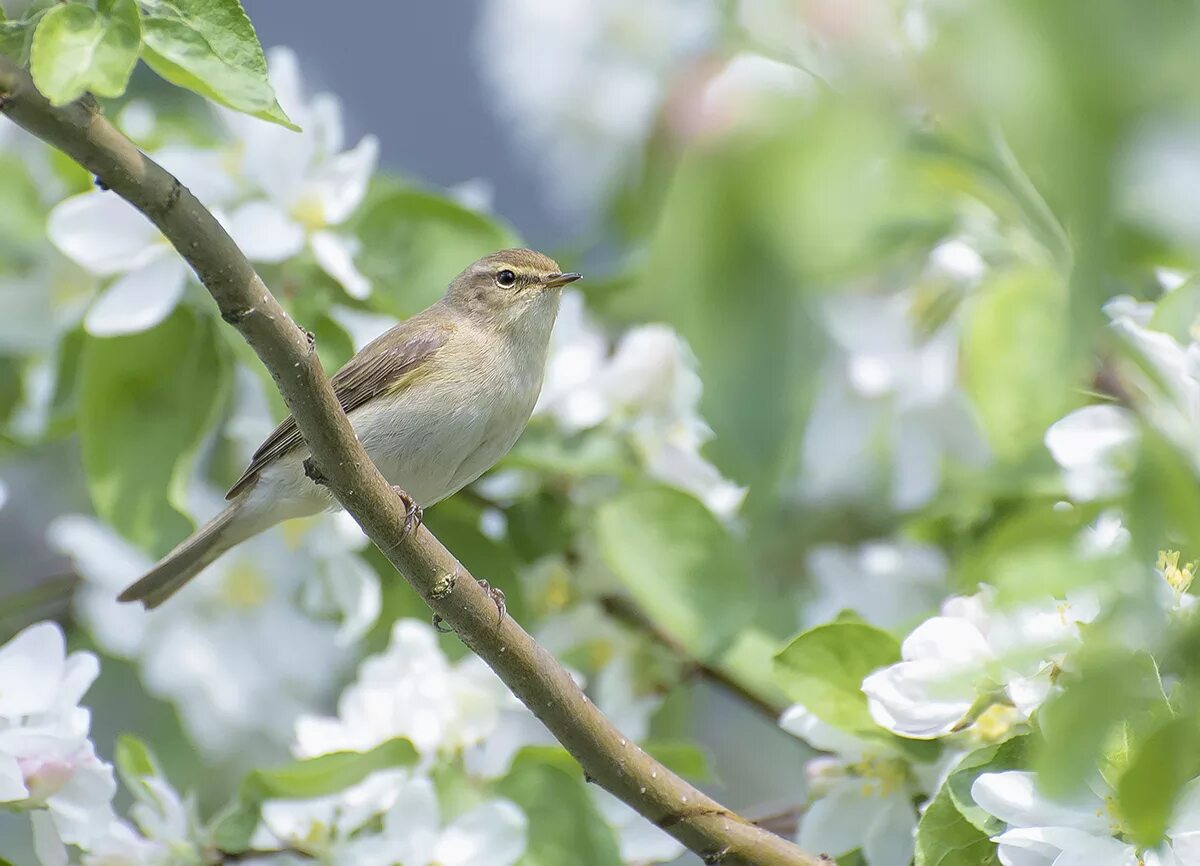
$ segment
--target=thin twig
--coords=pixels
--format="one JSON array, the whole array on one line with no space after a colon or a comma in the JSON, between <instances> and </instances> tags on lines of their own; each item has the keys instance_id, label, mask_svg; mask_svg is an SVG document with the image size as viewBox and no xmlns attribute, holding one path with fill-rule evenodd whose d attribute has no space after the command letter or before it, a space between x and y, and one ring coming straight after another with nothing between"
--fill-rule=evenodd
<instances>
[{"instance_id":1,"label":"thin twig","mask_svg":"<svg viewBox=\"0 0 1200 866\"><path fill-rule=\"evenodd\" d=\"M615 619L644 633L669 650L684 662L685 667L699 677L719 686L767 718L773 725L777 723L785 708L781 705L776 705L752 691L727 672L695 657L671 635L666 632L631 601L620 596L611 595L600 598L601 608Z\"/></svg>"},{"instance_id":2,"label":"thin twig","mask_svg":"<svg viewBox=\"0 0 1200 866\"><path fill-rule=\"evenodd\" d=\"M237 328L272 375L332 493L427 603L496 673L581 765L588 776L702 857L728 864L813 865L821 861L730 811L664 767L619 732L583 694L568 672L510 617L497 624L495 602L426 528L404 534L405 505L368 457L335 396L309 336L293 323L232 239L210 212L175 178L146 156L100 115L93 99L55 108L36 90L28 74L9 59L0 58L0 108L18 125L66 153L95 176L99 183L143 212L183 256L213 297L225 321ZM438 597L451 573L459 575L453 591Z\"/></svg>"}]
</instances>

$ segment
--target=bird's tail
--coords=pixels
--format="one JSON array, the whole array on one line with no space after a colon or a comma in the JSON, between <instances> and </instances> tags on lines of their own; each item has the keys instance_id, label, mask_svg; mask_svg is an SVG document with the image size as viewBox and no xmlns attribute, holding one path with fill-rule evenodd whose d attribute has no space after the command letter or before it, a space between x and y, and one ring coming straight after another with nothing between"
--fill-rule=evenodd
<instances>
[{"instance_id":1,"label":"bird's tail","mask_svg":"<svg viewBox=\"0 0 1200 866\"><path fill-rule=\"evenodd\" d=\"M238 519L244 500L239 499L234 501L171 551L144 576L126 588L117 599L122 602L141 601L147 609L155 608L164 602L224 552L254 534L260 527L249 526L252 521Z\"/></svg>"}]
</instances>

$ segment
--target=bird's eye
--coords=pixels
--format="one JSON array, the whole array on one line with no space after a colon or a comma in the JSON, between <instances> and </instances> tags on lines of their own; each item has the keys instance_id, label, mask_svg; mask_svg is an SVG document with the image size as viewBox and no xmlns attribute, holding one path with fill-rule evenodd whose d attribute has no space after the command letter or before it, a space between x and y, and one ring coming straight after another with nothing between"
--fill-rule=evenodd
<instances>
[{"instance_id":1,"label":"bird's eye","mask_svg":"<svg viewBox=\"0 0 1200 866\"><path fill-rule=\"evenodd\" d=\"M515 273L509 269L503 269L498 272L496 276L496 281L497 285L503 288L510 288L515 285L517 278Z\"/></svg>"}]
</instances>

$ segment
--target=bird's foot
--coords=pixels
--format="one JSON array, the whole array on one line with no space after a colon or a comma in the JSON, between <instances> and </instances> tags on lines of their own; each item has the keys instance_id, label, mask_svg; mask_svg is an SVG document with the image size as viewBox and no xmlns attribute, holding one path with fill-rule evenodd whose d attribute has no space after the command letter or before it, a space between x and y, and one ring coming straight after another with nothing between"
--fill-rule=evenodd
<instances>
[{"instance_id":1,"label":"bird's foot","mask_svg":"<svg viewBox=\"0 0 1200 866\"><path fill-rule=\"evenodd\" d=\"M506 614L506 596L503 590L497 587L493 587L486 579L477 579L477 582L484 590L496 605L498 613L498 624L502 623Z\"/></svg>"},{"instance_id":2,"label":"bird's foot","mask_svg":"<svg viewBox=\"0 0 1200 866\"><path fill-rule=\"evenodd\" d=\"M398 486L392 487L405 506L405 516L402 528L402 538L407 538L423 524L423 510L410 495Z\"/></svg>"}]
</instances>

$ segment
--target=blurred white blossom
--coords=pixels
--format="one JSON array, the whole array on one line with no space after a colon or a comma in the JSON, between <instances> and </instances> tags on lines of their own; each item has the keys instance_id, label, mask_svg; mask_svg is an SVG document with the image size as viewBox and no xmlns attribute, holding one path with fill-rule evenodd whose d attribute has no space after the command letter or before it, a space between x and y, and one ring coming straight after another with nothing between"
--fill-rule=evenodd
<instances>
[{"instance_id":1,"label":"blurred white blossom","mask_svg":"<svg viewBox=\"0 0 1200 866\"><path fill-rule=\"evenodd\" d=\"M880 726L899 735L917 739L934 739L975 722L968 715L981 699L1015 710L1015 715L987 716L984 724L1027 719L1053 690L1053 676L1066 654L1080 643L1079 624L1090 622L1100 610L1094 597L1084 592L1063 601L1048 600L1007 611L996 611L988 588L970 597L950 597L943 605L941 615L930 618L916 628L901 644L902 661L870 674L862 683L872 717Z\"/></svg>"},{"instance_id":2,"label":"blurred white blossom","mask_svg":"<svg viewBox=\"0 0 1200 866\"><path fill-rule=\"evenodd\" d=\"M116 277L88 309L83 322L89 332L98 336L110 336L141 331L156 325L170 314L184 293L188 273L186 264L152 223L142 214L114 193L97 190L67 198L50 212L47 230L51 241L67 256L89 272L100 277Z\"/></svg>"},{"instance_id":3,"label":"blurred white blossom","mask_svg":"<svg viewBox=\"0 0 1200 866\"><path fill-rule=\"evenodd\" d=\"M518 806L505 799L488 800L443 825L436 793L432 784L427 779L413 779L401 783L396 792L395 802L384 816L381 832L356 839L346 847L347 861L360 866L392 866L398 862L408 866L512 866L525 852L528 820Z\"/></svg>"},{"instance_id":4,"label":"blurred white blossom","mask_svg":"<svg viewBox=\"0 0 1200 866\"><path fill-rule=\"evenodd\" d=\"M255 849L268 850L295 848L326 857L332 862L347 862L346 845L351 836L366 824L391 809L411 775L407 769L374 771L361 781L335 794L307 799L269 800L263 803L260 822L251 840Z\"/></svg>"},{"instance_id":5,"label":"blurred white blossom","mask_svg":"<svg viewBox=\"0 0 1200 866\"><path fill-rule=\"evenodd\" d=\"M476 54L484 79L493 94L498 122L526 152L543 177L549 201L576 214L588 214L638 166L642 151L673 80L681 77L688 62L712 45L720 16L713 0L620 0L599 4L584 0L559 0L551 4L530 0L489 0L484 4L476 39Z\"/></svg>"},{"instance_id":6,"label":"blurred white blossom","mask_svg":"<svg viewBox=\"0 0 1200 866\"><path fill-rule=\"evenodd\" d=\"M1132 467L1133 453L1138 440L1138 430L1135 418L1129 410L1116 405L1100 404L1078 409L1051 425L1044 437L1045 445L1063 472L1063 482L1067 493L1072 499L1083 501L1115 495L1123 488L1126 475Z\"/></svg>"},{"instance_id":7,"label":"blurred white blossom","mask_svg":"<svg viewBox=\"0 0 1200 866\"><path fill-rule=\"evenodd\" d=\"M431 625L406 618L393 624L390 643L383 653L366 658L360 667L357 680L344 691L338 702L337 718L306 715L296 723L295 752L303 758L342 750L365 751L394 737L408 738L422 755L426 766L442 755L455 753L484 739L496 727L500 709L508 698L508 690L490 670L467 659L453 665L441 650Z\"/></svg>"},{"instance_id":8,"label":"blurred white blossom","mask_svg":"<svg viewBox=\"0 0 1200 866\"><path fill-rule=\"evenodd\" d=\"M152 616L135 606L117 603L117 593L154 563L96 519L68 515L53 522L47 533L51 546L72 558L84 581L75 601L80 617L101 646L112 655L137 660L147 690L176 704L189 734L209 755L220 756L251 748L261 740L279 745L287 744L295 718L323 701L348 661L336 623L316 619L296 604L297 594L310 583L350 582L349 596L360 583L356 553L362 537L347 539L331 515L287 524L243 543L218 560ZM204 515L218 508L218 496L196 493L203 504L195 511Z\"/></svg>"},{"instance_id":9,"label":"blurred white blossom","mask_svg":"<svg viewBox=\"0 0 1200 866\"><path fill-rule=\"evenodd\" d=\"M1116 793L1102 781L1096 780L1089 791L1068 802L1048 799L1039 791L1034 773L1014 770L980 775L972 784L971 795L976 804L1006 824L1005 830L992 838L998 845L998 857L1002 863L1024 866L1050 866L1054 864L1077 863L1092 866L1182 866L1196 862L1200 852L1200 781L1193 781L1185 787L1176 806L1164 841L1152 849L1138 849L1124 838L1129 831L1118 810Z\"/></svg>"},{"instance_id":10,"label":"blurred white blossom","mask_svg":"<svg viewBox=\"0 0 1200 866\"><path fill-rule=\"evenodd\" d=\"M810 760L806 767L811 802L801 818L796 837L797 844L805 850L839 855L859 848L868 866L907 866L913 856L917 814L913 801L926 797L939 784L936 767L922 766L919 773L900 752L881 740L865 740L839 730L821 721L803 705L795 704L786 710L780 720L780 727L827 755Z\"/></svg>"},{"instance_id":11,"label":"blurred white blossom","mask_svg":"<svg viewBox=\"0 0 1200 866\"><path fill-rule=\"evenodd\" d=\"M803 608L803 626L810 627L830 621L844 610L855 611L867 622L885 628L902 626L935 608L942 598L946 588L947 563L944 555L937 547L902 541L896 542L876 541L852 549L821 545L810 551L805 562L818 594Z\"/></svg>"},{"instance_id":12,"label":"blurred white blossom","mask_svg":"<svg viewBox=\"0 0 1200 866\"><path fill-rule=\"evenodd\" d=\"M262 196L236 206L228 216L228 230L251 260L261 262L281 262L298 254L307 244L318 264L354 298L364 298L371 292L370 282L358 270L353 259L358 250L357 240L334 229L344 223L361 203L378 160L379 142L373 135L364 136L353 148L345 149L340 102L330 94L304 95L297 58L290 49L276 48L267 53L270 79L281 107L302 130L298 133L231 110L221 110L221 116L236 138L237 169L246 184Z\"/></svg>"},{"instance_id":13,"label":"blurred white blossom","mask_svg":"<svg viewBox=\"0 0 1200 866\"><path fill-rule=\"evenodd\" d=\"M131 787L134 802L130 809L131 822L119 819L112 822L103 836L90 842L83 860L83 866L156 866L167 863L197 863L201 861L204 842L192 802L183 798L161 775L139 777Z\"/></svg>"},{"instance_id":14,"label":"blurred white blossom","mask_svg":"<svg viewBox=\"0 0 1200 866\"><path fill-rule=\"evenodd\" d=\"M100 672L96 656L86 652L66 653L63 633L57 624L42 621L23 630L0 648L0 807L32 812L35 851L44 866L64 866L68 861L65 845L85 847L103 836L115 818L111 803L116 788L111 767L99 759L89 738L90 713L78 703Z\"/></svg>"},{"instance_id":15,"label":"blurred white blossom","mask_svg":"<svg viewBox=\"0 0 1200 866\"><path fill-rule=\"evenodd\" d=\"M692 493L719 516L729 517L739 509L746 490L724 478L701 454L701 448L713 434L698 412L702 389L695 358L683 340L665 325L644 325L626 331L610 354L607 338L589 317L579 293L566 292L552 338L545 382L534 413L550 415L564 431L574 432L607 424L628 437L650 477Z\"/></svg>"},{"instance_id":16,"label":"blurred white blossom","mask_svg":"<svg viewBox=\"0 0 1200 866\"><path fill-rule=\"evenodd\" d=\"M922 333L914 316L915 296L909 290L887 295L845 294L830 298L823 306L825 324L834 347L821 377L803 442L800 492L810 501L870 497L881 483L895 509L909 510L927 503L939 490L944 465L949 459L975 466L987 460L988 451L957 379L959 335L953 319L929 334ZM977 276L959 254L949 258L948 277L970 284ZM946 267L935 255L934 264Z\"/></svg>"}]
</instances>

